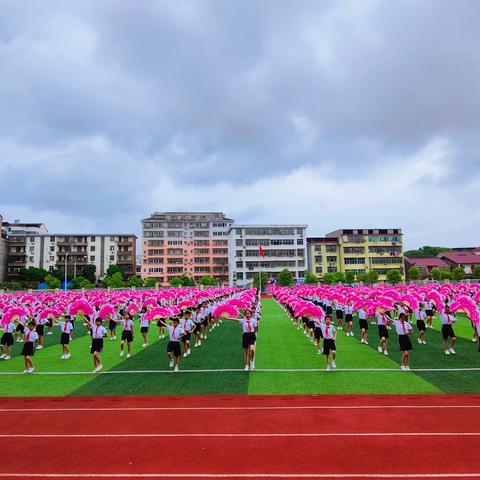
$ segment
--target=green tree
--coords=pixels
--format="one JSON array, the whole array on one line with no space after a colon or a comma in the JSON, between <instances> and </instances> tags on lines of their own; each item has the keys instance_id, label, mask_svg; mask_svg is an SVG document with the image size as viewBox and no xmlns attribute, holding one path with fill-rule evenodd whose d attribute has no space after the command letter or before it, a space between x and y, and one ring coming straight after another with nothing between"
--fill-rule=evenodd
<instances>
[{"instance_id":1,"label":"green tree","mask_svg":"<svg viewBox=\"0 0 480 480\"><path fill-rule=\"evenodd\" d=\"M472 273L472 277L475 279L480 279L480 265L477 265L474 269Z\"/></svg>"},{"instance_id":2,"label":"green tree","mask_svg":"<svg viewBox=\"0 0 480 480\"><path fill-rule=\"evenodd\" d=\"M459 281L464 279L465 277L465 272L463 268L459 266L452 270L452 275L453 279Z\"/></svg>"},{"instance_id":3,"label":"green tree","mask_svg":"<svg viewBox=\"0 0 480 480\"><path fill-rule=\"evenodd\" d=\"M332 273L333 282L336 283L345 283L345 274L342 272L337 272L339 271Z\"/></svg>"},{"instance_id":4,"label":"green tree","mask_svg":"<svg viewBox=\"0 0 480 480\"><path fill-rule=\"evenodd\" d=\"M435 257L442 252L451 251L451 249L447 247L424 246L416 250L409 250L403 253L405 256L410 258L421 257Z\"/></svg>"},{"instance_id":5,"label":"green tree","mask_svg":"<svg viewBox=\"0 0 480 480\"><path fill-rule=\"evenodd\" d=\"M306 284L315 285L318 283L318 278L313 274L309 272L305 272L305 282Z\"/></svg>"},{"instance_id":6,"label":"green tree","mask_svg":"<svg viewBox=\"0 0 480 480\"><path fill-rule=\"evenodd\" d=\"M450 280L453 278L453 274L452 273L448 268L445 267L440 269L440 279L443 280Z\"/></svg>"},{"instance_id":7,"label":"green tree","mask_svg":"<svg viewBox=\"0 0 480 480\"><path fill-rule=\"evenodd\" d=\"M59 288L61 287L61 283L59 279L53 276L54 275L47 274L44 280L46 281L48 290L49 289L54 289Z\"/></svg>"},{"instance_id":8,"label":"green tree","mask_svg":"<svg viewBox=\"0 0 480 480\"><path fill-rule=\"evenodd\" d=\"M433 280L437 281L441 280L442 274L441 270L438 268L433 268L430 273L432 277Z\"/></svg>"},{"instance_id":9,"label":"green tree","mask_svg":"<svg viewBox=\"0 0 480 480\"><path fill-rule=\"evenodd\" d=\"M171 286L176 287L182 287L183 285L183 281L181 277L173 277L169 282Z\"/></svg>"},{"instance_id":10,"label":"green tree","mask_svg":"<svg viewBox=\"0 0 480 480\"><path fill-rule=\"evenodd\" d=\"M352 285L355 281L355 274L351 271L347 271L345 274L345 283Z\"/></svg>"},{"instance_id":11,"label":"green tree","mask_svg":"<svg viewBox=\"0 0 480 480\"><path fill-rule=\"evenodd\" d=\"M111 288L120 288L125 286L125 282L123 279L123 275L121 271L116 271L113 275L105 277L104 282L105 286Z\"/></svg>"},{"instance_id":12,"label":"green tree","mask_svg":"<svg viewBox=\"0 0 480 480\"><path fill-rule=\"evenodd\" d=\"M387 282L391 284L397 284L401 282L402 280L402 273L398 270L395 269L387 271L386 278Z\"/></svg>"},{"instance_id":13,"label":"green tree","mask_svg":"<svg viewBox=\"0 0 480 480\"><path fill-rule=\"evenodd\" d=\"M107 277L111 277L116 273L120 273L123 280L123 272L121 268L117 265L111 265L107 268L106 273Z\"/></svg>"},{"instance_id":14,"label":"green tree","mask_svg":"<svg viewBox=\"0 0 480 480\"><path fill-rule=\"evenodd\" d=\"M269 280L268 273L266 272L261 272L261 278L259 273L258 271L254 276L253 281L253 287L258 289L260 285L260 279L261 279L261 283L262 291L264 291Z\"/></svg>"},{"instance_id":15,"label":"green tree","mask_svg":"<svg viewBox=\"0 0 480 480\"><path fill-rule=\"evenodd\" d=\"M46 270L40 268L32 267L22 268L19 273L19 280L27 282L36 282L38 283L43 282L48 273Z\"/></svg>"},{"instance_id":16,"label":"green tree","mask_svg":"<svg viewBox=\"0 0 480 480\"><path fill-rule=\"evenodd\" d=\"M365 273L361 273L363 274L357 274L356 278L358 282L368 283L368 275Z\"/></svg>"},{"instance_id":17,"label":"green tree","mask_svg":"<svg viewBox=\"0 0 480 480\"><path fill-rule=\"evenodd\" d=\"M374 270L370 270L366 272L367 280L368 283L373 284L377 283L379 279L379 275L377 271Z\"/></svg>"},{"instance_id":18,"label":"green tree","mask_svg":"<svg viewBox=\"0 0 480 480\"><path fill-rule=\"evenodd\" d=\"M333 273L329 272L323 275L323 279L322 279L324 284L330 285L334 283L334 280Z\"/></svg>"},{"instance_id":19,"label":"green tree","mask_svg":"<svg viewBox=\"0 0 480 480\"><path fill-rule=\"evenodd\" d=\"M419 279L420 277L420 269L416 266L411 266L408 271L408 277L409 279L414 281Z\"/></svg>"},{"instance_id":20,"label":"green tree","mask_svg":"<svg viewBox=\"0 0 480 480\"><path fill-rule=\"evenodd\" d=\"M81 288L90 289L94 287L94 286L88 279L82 276L78 276L73 279L72 279L71 283L68 288L71 289L83 289Z\"/></svg>"},{"instance_id":21,"label":"green tree","mask_svg":"<svg viewBox=\"0 0 480 480\"><path fill-rule=\"evenodd\" d=\"M146 278L143 283L143 286L147 288L153 288L156 286L156 282L155 278L149 277L150 278Z\"/></svg>"},{"instance_id":22,"label":"green tree","mask_svg":"<svg viewBox=\"0 0 480 480\"><path fill-rule=\"evenodd\" d=\"M94 284L96 281L96 265L92 264L87 264L83 269L83 277L84 277L90 282Z\"/></svg>"},{"instance_id":23,"label":"green tree","mask_svg":"<svg viewBox=\"0 0 480 480\"><path fill-rule=\"evenodd\" d=\"M294 284L294 278L292 274L288 269L284 269L279 273L278 278L278 284L281 286L289 286Z\"/></svg>"},{"instance_id":24,"label":"green tree","mask_svg":"<svg viewBox=\"0 0 480 480\"><path fill-rule=\"evenodd\" d=\"M200 279L200 285L207 286L212 286L217 284L217 280L212 276L208 275L204 276Z\"/></svg>"},{"instance_id":25,"label":"green tree","mask_svg":"<svg viewBox=\"0 0 480 480\"><path fill-rule=\"evenodd\" d=\"M128 280L127 285L129 287L142 287L143 285L143 283L141 279L135 276L133 276Z\"/></svg>"},{"instance_id":26,"label":"green tree","mask_svg":"<svg viewBox=\"0 0 480 480\"><path fill-rule=\"evenodd\" d=\"M52 276L58 279L62 282L64 281L65 277L65 273L64 269L56 269L49 273L52 275ZM71 270L67 272L67 280L71 280L72 278Z\"/></svg>"}]
</instances>

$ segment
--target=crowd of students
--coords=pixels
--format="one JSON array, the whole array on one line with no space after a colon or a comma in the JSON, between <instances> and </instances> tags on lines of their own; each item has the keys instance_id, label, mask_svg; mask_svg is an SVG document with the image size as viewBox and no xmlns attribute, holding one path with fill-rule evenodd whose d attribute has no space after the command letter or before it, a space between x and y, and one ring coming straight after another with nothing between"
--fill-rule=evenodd
<instances>
[{"instance_id":1,"label":"crowd of students","mask_svg":"<svg viewBox=\"0 0 480 480\"><path fill-rule=\"evenodd\" d=\"M37 313L22 315L12 315L8 320L1 322L3 333L0 340L2 352L0 360L9 361L12 357L12 347L15 341L24 345L20 354L24 356L25 373L33 373L35 369L33 358L35 353L43 349L45 335L52 335L54 325L58 325L60 330L61 361L71 359L70 345L79 323L87 327L87 334L91 337L90 352L93 356L94 374L103 369L101 354L105 347L105 339L115 342L117 338L117 331L120 326L119 356L129 358L132 354L132 345L136 337L135 331L138 324L143 349L149 346L147 335L152 325L158 327L158 338L163 339L168 334L167 353L170 366L174 372L178 371L181 356L186 357L190 355L192 341L194 349L200 347L210 333L222 323L224 317L216 317L214 313L216 308L224 303L236 298L240 293L237 288L225 293L221 291L214 298L202 299L198 304L183 308L175 315L161 317L151 314L157 306L151 303L141 308L136 315L129 312L129 300L107 314L100 316L101 308L99 304L91 314L80 311L75 315L64 314L58 317L53 313L43 316L39 314L40 309L33 308ZM251 307L245 310L243 315L227 319L240 322L243 330L242 345L244 350L245 370L255 369L255 345L261 306L256 297ZM167 307L179 304L181 299L173 298L168 301L158 300L158 306Z\"/></svg>"}]
</instances>

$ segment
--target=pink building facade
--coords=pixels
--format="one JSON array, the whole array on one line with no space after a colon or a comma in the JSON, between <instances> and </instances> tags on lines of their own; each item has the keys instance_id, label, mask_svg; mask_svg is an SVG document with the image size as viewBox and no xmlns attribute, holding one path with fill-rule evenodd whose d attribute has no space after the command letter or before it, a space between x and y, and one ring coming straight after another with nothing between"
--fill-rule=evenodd
<instances>
[{"instance_id":1,"label":"pink building facade","mask_svg":"<svg viewBox=\"0 0 480 480\"><path fill-rule=\"evenodd\" d=\"M142 220L142 245L141 274L142 278L154 278L160 286L168 286L173 278L183 275L191 277L198 283L203 276L210 275L217 279L220 284L228 284L228 238L227 233L233 221L220 212L155 212L148 218Z\"/></svg>"}]
</instances>

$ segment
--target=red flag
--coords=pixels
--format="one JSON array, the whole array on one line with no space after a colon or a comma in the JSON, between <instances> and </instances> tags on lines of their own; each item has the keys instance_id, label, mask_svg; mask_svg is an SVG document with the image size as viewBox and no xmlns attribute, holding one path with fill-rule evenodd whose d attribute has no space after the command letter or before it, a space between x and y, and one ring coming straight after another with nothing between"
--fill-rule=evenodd
<instances>
[{"instance_id":1,"label":"red flag","mask_svg":"<svg viewBox=\"0 0 480 480\"><path fill-rule=\"evenodd\" d=\"M261 245L259 247L259 255L263 257L265 256L264 250L263 249Z\"/></svg>"}]
</instances>

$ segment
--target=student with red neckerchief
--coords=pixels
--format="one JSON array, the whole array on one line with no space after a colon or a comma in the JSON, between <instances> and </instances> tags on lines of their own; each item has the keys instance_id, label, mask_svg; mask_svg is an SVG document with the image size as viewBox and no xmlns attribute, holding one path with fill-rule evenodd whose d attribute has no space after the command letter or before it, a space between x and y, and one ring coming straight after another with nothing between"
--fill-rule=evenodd
<instances>
[{"instance_id":1,"label":"student with red neckerchief","mask_svg":"<svg viewBox=\"0 0 480 480\"><path fill-rule=\"evenodd\" d=\"M398 337L399 348L402 353L402 361L401 370L410 370L409 363L409 352L413 349L412 344L409 335L411 335L413 331L411 324L407 320L407 315L403 312L399 314L398 320L393 320L394 327L395 326Z\"/></svg>"},{"instance_id":2,"label":"student with red neckerchief","mask_svg":"<svg viewBox=\"0 0 480 480\"><path fill-rule=\"evenodd\" d=\"M169 337L169 341L167 345L167 355L170 360L169 366L174 368L174 372L177 372L179 369L179 363L181 355L180 339L185 335L185 331L181 328L179 320L176 316L171 319L173 325L168 325L160 319L158 320L167 330Z\"/></svg>"},{"instance_id":3,"label":"student with red neckerchief","mask_svg":"<svg viewBox=\"0 0 480 480\"><path fill-rule=\"evenodd\" d=\"M244 352L244 365L245 363L244 371L255 370L255 352L256 334L258 327L257 317L254 316L251 309L247 309L240 318L224 317L225 319L239 322L242 327L242 345Z\"/></svg>"},{"instance_id":4,"label":"student with red neckerchief","mask_svg":"<svg viewBox=\"0 0 480 480\"><path fill-rule=\"evenodd\" d=\"M381 311L377 312L376 317L378 328L378 332L380 340L378 348L377 348L379 352L385 354L383 355L388 355L387 346L387 341L389 337L388 329L387 327L391 324L391 319L382 308Z\"/></svg>"},{"instance_id":5,"label":"student with red neckerchief","mask_svg":"<svg viewBox=\"0 0 480 480\"><path fill-rule=\"evenodd\" d=\"M326 315L324 320L321 324L322 335L324 340L323 341L323 354L325 355L326 365L326 371L330 372L332 367L334 370L336 367L336 346L335 342L337 334L336 328L332 324L332 318L330 315ZM329 364L330 352L332 355L331 368Z\"/></svg>"}]
</instances>

